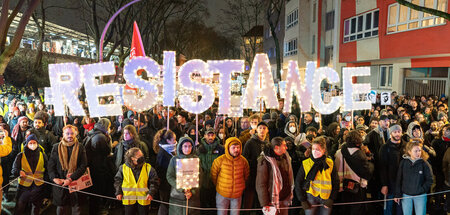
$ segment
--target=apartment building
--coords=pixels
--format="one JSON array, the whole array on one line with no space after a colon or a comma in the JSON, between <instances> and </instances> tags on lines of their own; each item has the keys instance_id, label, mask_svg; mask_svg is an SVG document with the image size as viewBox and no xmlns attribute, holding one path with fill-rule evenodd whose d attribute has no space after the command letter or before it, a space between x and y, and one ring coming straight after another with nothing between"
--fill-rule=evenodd
<instances>
[{"instance_id":1,"label":"apartment building","mask_svg":"<svg viewBox=\"0 0 450 215\"><path fill-rule=\"evenodd\" d=\"M298 60L300 69L304 68L306 61L315 60L319 65L333 67L341 74L343 67L367 66L371 67L371 76L355 78L355 82L371 83L372 89L380 91L392 91L412 95L436 95L449 94L450 54L450 27L447 20L400 5L394 0L291 0L286 2L286 23L283 66L286 68L289 60ZM448 0L411 0L414 4L449 12Z\"/></svg>"}]
</instances>

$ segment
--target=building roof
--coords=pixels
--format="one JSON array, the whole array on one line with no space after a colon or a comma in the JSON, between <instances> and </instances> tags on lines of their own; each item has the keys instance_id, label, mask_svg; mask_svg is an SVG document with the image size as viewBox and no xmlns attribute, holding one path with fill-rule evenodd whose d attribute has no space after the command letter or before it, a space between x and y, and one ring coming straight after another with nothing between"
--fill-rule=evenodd
<instances>
[{"instance_id":1,"label":"building roof","mask_svg":"<svg viewBox=\"0 0 450 215\"><path fill-rule=\"evenodd\" d=\"M263 37L264 30L263 25L259 25L255 26L247 32L244 36L245 37Z\"/></svg>"}]
</instances>

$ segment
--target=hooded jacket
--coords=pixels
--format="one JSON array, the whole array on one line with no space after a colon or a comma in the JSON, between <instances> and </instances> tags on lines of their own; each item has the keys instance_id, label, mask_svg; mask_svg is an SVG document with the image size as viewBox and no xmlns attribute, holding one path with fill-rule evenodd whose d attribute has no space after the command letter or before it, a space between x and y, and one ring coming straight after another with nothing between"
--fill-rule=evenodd
<instances>
[{"instance_id":1,"label":"hooded jacket","mask_svg":"<svg viewBox=\"0 0 450 215\"><path fill-rule=\"evenodd\" d=\"M195 155L194 146L192 149L191 153L188 155L183 154L182 150L182 146L188 142L194 145L193 141L188 137L183 137L179 139L179 143L177 146L177 155L173 157L170 161L167 171L167 175L166 176L167 180L171 187L170 198L170 203L185 205L186 203L186 198L184 194L184 189L176 189L176 165L177 159L192 158L199 158ZM200 207L200 195L199 188L192 188L191 190L192 196L189 200L189 205L193 207ZM169 214L177 215L186 213L185 209L174 205L169 205ZM199 214L198 210L189 209L189 214ZM202 178L202 172L200 167L200 179ZM203 186L201 179L198 186Z\"/></svg>"},{"instance_id":2,"label":"hooded jacket","mask_svg":"<svg viewBox=\"0 0 450 215\"><path fill-rule=\"evenodd\" d=\"M210 171L214 160L225 153L225 151L224 147L220 144L220 141L217 137L211 145L207 143L205 138L202 138L196 148L196 153L197 155L200 159L200 166L204 174L202 174L202 188L214 188L214 185L211 179L210 175Z\"/></svg>"},{"instance_id":3,"label":"hooded jacket","mask_svg":"<svg viewBox=\"0 0 450 215\"><path fill-rule=\"evenodd\" d=\"M216 187L216 191L221 195L226 198L239 198L242 194L245 188L245 183L249 176L250 172L249 165L246 159L241 155L234 157L229 153L229 148L233 139L238 140L234 136L226 140L225 147L225 153L214 160L211 169L211 179ZM242 150L242 145L239 140L235 142L238 142Z\"/></svg>"},{"instance_id":4,"label":"hooded jacket","mask_svg":"<svg viewBox=\"0 0 450 215\"><path fill-rule=\"evenodd\" d=\"M433 177L431 168L430 164L426 161L420 158L416 160L412 160L408 155L403 155L403 158L399 165L397 176L396 189L395 196L399 198L402 197L402 194L413 195L417 195L427 193L430 189L433 182Z\"/></svg>"}]
</instances>

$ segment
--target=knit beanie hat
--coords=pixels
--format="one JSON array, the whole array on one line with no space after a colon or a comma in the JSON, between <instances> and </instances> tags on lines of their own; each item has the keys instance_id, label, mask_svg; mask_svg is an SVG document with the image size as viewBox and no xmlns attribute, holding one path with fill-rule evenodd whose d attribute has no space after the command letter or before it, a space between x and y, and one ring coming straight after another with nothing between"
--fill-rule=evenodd
<instances>
[{"instance_id":1,"label":"knit beanie hat","mask_svg":"<svg viewBox=\"0 0 450 215\"><path fill-rule=\"evenodd\" d=\"M30 134L26 139L26 143L28 143L32 140L36 141L37 143L38 141L38 140L35 134Z\"/></svg>"},{"instance_id":2,"label":"knit beanie hat","mask_svg":"<svg viewBox=\"0 0 450 215\"><path fill-rule=\"evenodd\" d=\"M402 131L402 129L400 125L396 124L392 125L389 129L389 134L390 134L395 131L399 130Z\"/></svg>"}]
</instances>

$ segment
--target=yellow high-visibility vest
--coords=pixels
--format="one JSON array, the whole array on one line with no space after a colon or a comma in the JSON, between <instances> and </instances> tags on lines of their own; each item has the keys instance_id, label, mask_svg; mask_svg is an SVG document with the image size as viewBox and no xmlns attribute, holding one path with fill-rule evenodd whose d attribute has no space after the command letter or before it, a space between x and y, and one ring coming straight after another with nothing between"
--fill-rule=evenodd
<instances>
[{"instance_id":1,"label":"yellow high-visibility vest","mask_svg":"<svg viewBox=\"0 0 450 215\"><path fill-rule=\"evenodd\" d=\"M325 199L323 200L329 199L330 195L331 195L332 187L331 174L334 166L333 161L332 159L328 158L326 158L326 163L328 164L329 168L325 170L321 171L319 171L313 181L310 182L310 186L308 190L305 192L309 193L315 197L319 196L320 194L320 198ZM302 161L305 174L305 180L314 163L311 158Z\"/></svg>"},{"instance_id":2,"label":"yellow high-visibility vest","mask_svg":"<svg viewBox=\"0 0 450 215\"><path fill-rule=\"evenodd\" d=\"M148 182L148 175L151 169L151 164L145 163L142 168L137 183L132 171L130 167L125 164L123 166L123 177L122 188L123 194L122 201L123 205L132 205L136 203L136 199L139 204L144 206L150 204L150 200L146 200L146 197L149 190L147 186Z\"/></svg>"},{"instance_id":3,"label":"yellow high-visibility vest","mask_svg":"<svg viewBox=\"0 0 450 215\"><path fill-rule=\"evenodd\" d=\"M21 165L21 169L25 172L27 176L32 176L34 178L31 178L32 177L27 177L23 179L19 176L19 184L23 186L27 187L31 186L33 182L34 182L36 186L41 186L44 182L43 183L44 177L44 170L45 172L43 153L39 151L39 156L38 165L37 163L36 169L33 173L29 164L26 157L25 153L22 153ZM38 180L32 179L36 178L41 180Z\"/></svg>"}]
</instances>

